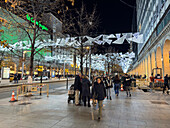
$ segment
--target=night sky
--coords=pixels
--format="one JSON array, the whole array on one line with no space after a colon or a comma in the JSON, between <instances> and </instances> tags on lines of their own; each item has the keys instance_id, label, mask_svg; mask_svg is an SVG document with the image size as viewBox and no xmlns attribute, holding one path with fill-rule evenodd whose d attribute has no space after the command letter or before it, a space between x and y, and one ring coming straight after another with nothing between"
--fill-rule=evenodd
<instances>
[{"instance_id":1,"label":"night sky","mask_svg":"<svg viewBox=\"0 0 170 128\"><path fill-rule=\"evenodd\" d=\"M133 32L131 31L135 32L135 30L133 29L132 31L132 21L133 23L134 21L133 26L134 29L136 27L135 22L135 20L133 19L134 9L123 3L119 0L79 0L75 0L75 6L80 6L80 3L83 1L85 1L84 2L89 10L96 4L97 4L97 9L98 13L100 16L100 23L99 27L97 31L98 34L103 34L101 33L107 34L109 34L114 33L112 34L118 33ZM135 1L137 0L122 0L125 2L129 4L130 5L135 6Z\"/></svg>"}]
</instances>

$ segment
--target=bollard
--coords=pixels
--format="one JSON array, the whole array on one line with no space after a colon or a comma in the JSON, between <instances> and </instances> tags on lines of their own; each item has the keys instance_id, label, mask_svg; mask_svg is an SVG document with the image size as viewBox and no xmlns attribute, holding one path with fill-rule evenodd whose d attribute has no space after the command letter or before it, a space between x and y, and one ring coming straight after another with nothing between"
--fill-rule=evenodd
<instances>
[{"instance_id":1,"label":"bollard","mask_svg":"<svg viewBox=\"0 0 170 128\"><path fill-rule=\"evenodd\" d=\"M42 91L42 87L40 85L40 96L43 94L41 93ZM42 83L42 73L41 76L41 82L39 83Z\"/></svg>"},{"instance_id":2,"label":"bollard","mask_svg":"<svg viewBox=\"0 0 170 128\"><path fill-rule=\"evenodd\" d=\"M67 77L66 84L66 88L68 91L68 74L67 72Z\"/></svg>"}]
</instances>

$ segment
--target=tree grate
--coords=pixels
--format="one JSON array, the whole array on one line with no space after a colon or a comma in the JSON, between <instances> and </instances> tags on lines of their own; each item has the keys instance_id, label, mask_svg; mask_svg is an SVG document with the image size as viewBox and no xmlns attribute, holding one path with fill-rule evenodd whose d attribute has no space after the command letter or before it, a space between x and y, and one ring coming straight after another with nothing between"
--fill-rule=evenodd
<instances>
[{"instance_id":1,"label":"tree grate","mask_svg":"<svg viewBox=\"0 0 170 128\"><path fill-rule=\"evenodd\" d=\"M152 104L158 104L169 105L167 102L163 101L151 101Z\"/></svg>"},{"instance_id":2,"label":"tree grate","mask_svg":"<svg viewBox=\"0 0 170 128\"><path fill-rule=\"evenodd\" d=\"M17 105L24 105L33 104L31 103L22 103L20 104Z\"/></svg>"}]
</instances>

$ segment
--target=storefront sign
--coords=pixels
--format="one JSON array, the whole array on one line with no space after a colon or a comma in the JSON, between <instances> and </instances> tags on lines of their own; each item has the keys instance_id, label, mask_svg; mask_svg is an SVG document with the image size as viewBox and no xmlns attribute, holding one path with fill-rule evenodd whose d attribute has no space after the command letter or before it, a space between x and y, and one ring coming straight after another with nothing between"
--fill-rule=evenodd
<instances>
[{"instance_id":1,"label":"storefront sign","mask_svg":"<svg viewBox=\"0 0 170 128\"><path fill-rule=\"evenodd\" d=\"M52 76L53 79L55 76L55 71L53 69L52 73L51 77Z\"/></svg>"},{"instance_id":2,"label":"storefront sign","mask_svg":"<svg viewBox=\"0 0 170 128\"><path fill-rule=\"evenodd\" d=\"M36 25L42 28L42 30L44 30L48 31L48 28L40 23L40 20L39 22L37 21L36 20ZM34 25L35 21L34 18L29 16L27 13L26 18L29 22L30 20Z\"/></svg>"},{"instance_id":3,"label":"storefront sign","mask_svg":"<svg viewBox=\"0 0 170 128\"><path fill-rule=\"evenodd\" d=\"M43 72L43 66L39 66L38 69L38 71Z\"/></svg>"},{"instance_id":4,"label":"storefront sign","mask_svg":"<svg viewBox=\"0 0 170 128\"><path fill-rule=\"evenodd\" d=\"M65 69L65 72L68 73L70 71L67 69Z\"/></svg>"}]
</instances>

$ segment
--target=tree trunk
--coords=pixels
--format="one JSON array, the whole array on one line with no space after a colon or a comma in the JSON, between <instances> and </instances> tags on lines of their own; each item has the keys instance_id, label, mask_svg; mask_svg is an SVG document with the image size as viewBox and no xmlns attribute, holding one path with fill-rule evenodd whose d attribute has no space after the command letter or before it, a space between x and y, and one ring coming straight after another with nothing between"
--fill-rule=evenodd
<instances>
[{"instance_id":1,"label":"tree trunk","mask_svg":"<svg viewBox=\"0 0 170 128\"><path fill-rule=\"evenodd\" d=\"M80 65L82 75L83 73L83 55L81 53L81 60Z\"/></svg>"},{"instance_id":2,"label":"tree trunk","mask_svg":"<svg viewBox=\"0 0 170 128\"><path fill-rule=\"evenodd\" d=\"M80 65L82 75L83 73L83 45L81 41L81 51L80 56L81 60Z\"/></svg>"},{"instance_id":3,"label":"tree trunk","mask_svg":"<svg viewBox=\"0 0 170 128\"><path fill-rule=\"evenodd\" d=\"M74 63L74 74L76 78L76 51L74 55L74 61L73 59Z\"/></svg>"},{"instance_id":4,"label":"tree trunk","mask_svg":"<svg viewBox=\"0 0 170 128\"><path fill-rule=\"evenodd\" d=\"M32 51L31 49L31 53L30 64L30 75L32 78L33 74L33 66L34 56Z\"/></svg>"},{"instance_id":5,"label":"tree trunk","mask_svg":"<svg viewBox=\"0 0 170 128\"><path fill-rule=\"evenodd\" d=\"M110 63L108 61L108 77L110 73Z\"/></svg>"},{"instance_id":6,"label":"tree trunk","mask_svg":"<svg viewBox=\"0 0 170 128\"><path fill-rule=\"evenodd\" d=\"M86 57L86 70L85 74L87 77L87 54Z\"/></svg>"},{"instance_id":7,"label":"tree trunk","mask_svg":"<svg viewBox=\"0 0 170 128\"><path fill-rule=\"evenodd\" d=\"M36 34L36 23L35 25L36 21L36 15L35 18L34 17L35 20L34 27L34 31L33 35L34 33L33 37L33 41L31 47L31 52L30 65L30 75L32 78L33 74L34 60L34 54L35 48L34 44L35 46Z\"/></svg>"}]
</instances>

